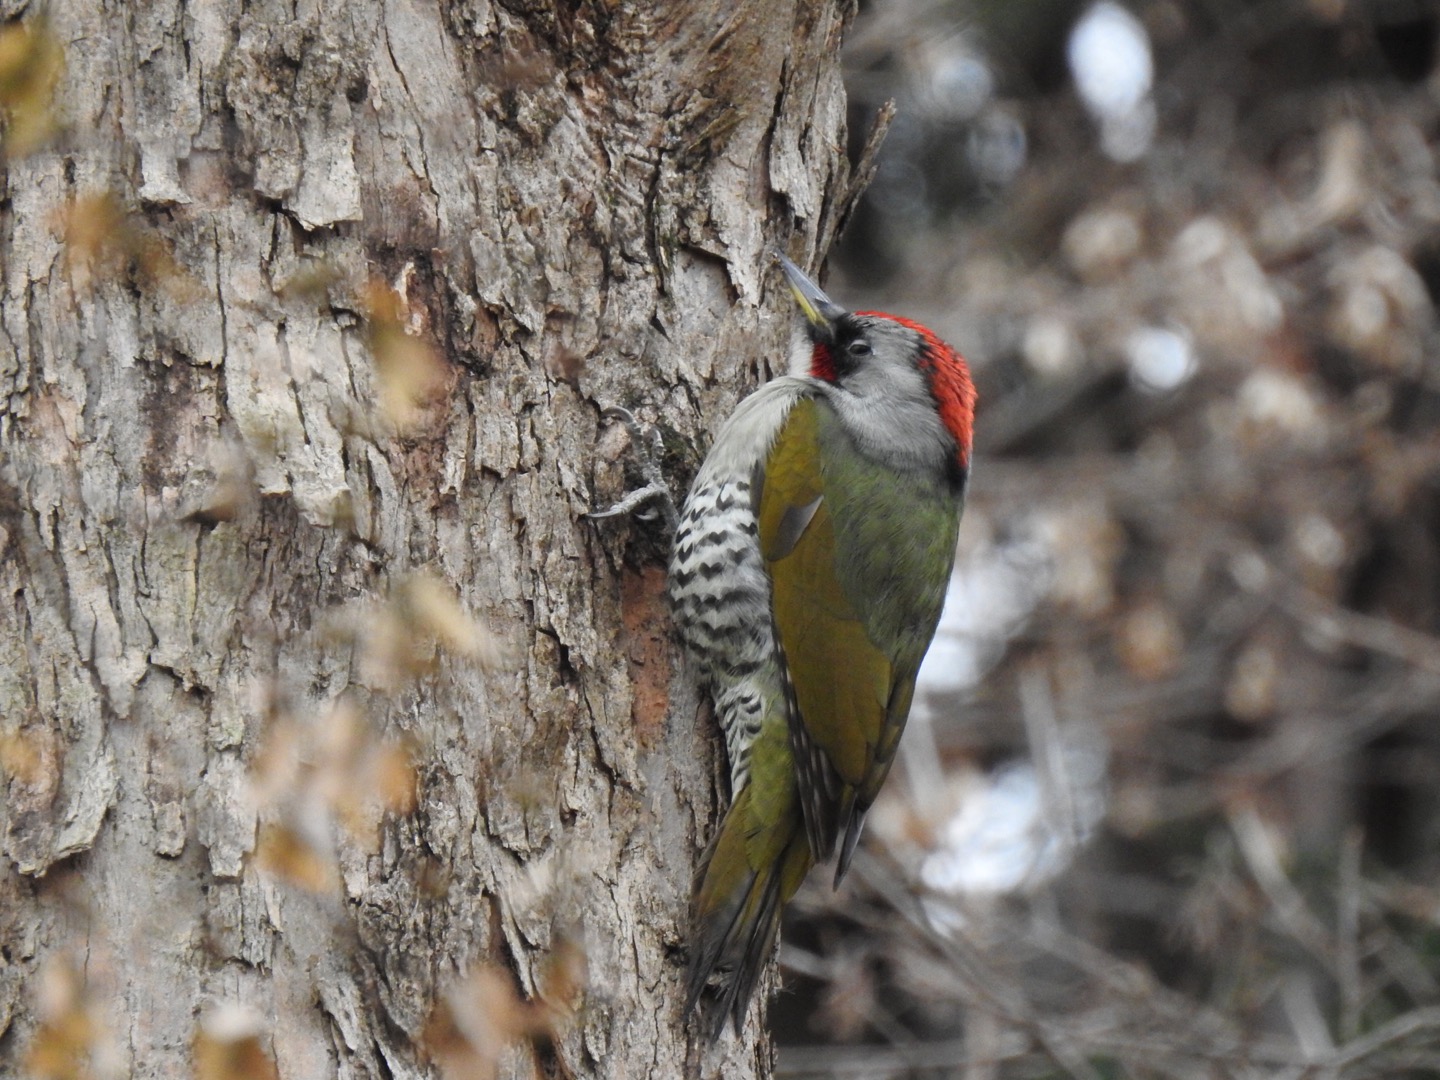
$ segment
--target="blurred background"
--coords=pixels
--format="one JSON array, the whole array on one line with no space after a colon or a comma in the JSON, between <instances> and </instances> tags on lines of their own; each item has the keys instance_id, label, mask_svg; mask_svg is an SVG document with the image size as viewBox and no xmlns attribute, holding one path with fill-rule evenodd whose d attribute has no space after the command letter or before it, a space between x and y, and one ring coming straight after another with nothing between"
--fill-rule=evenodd
<instances>
[{"instance_id":1,"label":"blurred background","mask_svg":"<svg viewBox=\"0 0 1440 1080\"><path fill-rule=\"evenodd\" d=\"M787 921L783 994L775 1009L782 1075L1017 1077L1439 1077L1440 1067L1440 357L1434 301L1440 286L1440 6L1418 0L866 0L846 49L856 152L885 100L898 106L868 195L852 220L826 286L839 303L899 311L928 323L970 357L982 397L974 473L955 578L897 772L871 815L863 860L838 894L814 876Z\"/></svg>"}]
</instances>

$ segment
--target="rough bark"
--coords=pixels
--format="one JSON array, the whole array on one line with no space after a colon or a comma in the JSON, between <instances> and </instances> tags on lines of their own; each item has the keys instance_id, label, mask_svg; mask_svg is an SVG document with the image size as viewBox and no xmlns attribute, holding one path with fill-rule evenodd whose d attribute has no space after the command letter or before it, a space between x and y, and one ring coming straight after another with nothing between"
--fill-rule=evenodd
<instances>
[{"instance_id":1,"label":"rough bark","mask_svg":"<svg viewBox=\"0 0 1440 1080\"><path fill-rule=\"evenodd\" d=\"M47 22L67 61L53 97L59 134L46 147L8 163L0 206L0 587L0 1060L6 1073L54 1036L66 1007L94 1020L98 1071L143 1077L211 1070L206 1040L240 1038L213 1018L240 1004L255 1021L250 1048L285 1077L429 1075L437 999L456 986L493 1005L516 989L532 1011L500 1059L500 1074L615 1077L768 1074L758 1006L744 1037L703 1052L679 1020L685 920L692 866L719 810L717 743L667 633L659 536L648 526L582 520L625 487L625 437L601 421L601 406L624 403L665 429L673 482L686 480L710 429L781 357L790 324L765 255L775 245L802 259L829 246L847 193L843 99L836 54L849 7L820 1L538 2L155 3L54 0ZM443 582L495 633L504 659L493 667L419 641L406 678L386 678L384 633L444 632L394 613L417 570ZM352 715L375 747L405 740L415 767L414 811L387 813L373 846L339 819L372 774L334 765L323 739ZM394 289L398 323L437 345L438 381L398 435L377 411L377 280ZM326 890L324 866L261 859L267 828L333 842L338 879ZM298 738L305 768L275 763L277 731ZM557 956L584 955L584 989L557 975ZM69 998L56 971L82 972ZM480 972L505 976L488 999Z\"/></svg>"}]
</instances>

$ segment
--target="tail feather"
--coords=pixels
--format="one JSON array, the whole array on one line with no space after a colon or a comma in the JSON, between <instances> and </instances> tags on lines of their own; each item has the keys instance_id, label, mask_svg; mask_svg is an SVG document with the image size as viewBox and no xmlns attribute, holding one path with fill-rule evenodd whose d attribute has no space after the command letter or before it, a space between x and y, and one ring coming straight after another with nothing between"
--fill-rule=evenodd
<instances>
[{"instance_id":1,"label":"tail feather","mask_svg":"<svg viewBox=\"0 0 1440 1080\"><path fill-rule=\"evenodd\" d=\"M715 1042L729 1017L738 1034L756 985L774 947L784 904L790 900L813 863L798 800L781 798L771 815L763 816L753 799L754 786L749 784L737 795L708 851L694 901L693 944L687 978L686 1016L694 1012L707 987L714 986L715 1005L704 1023L707 1040Z\"/></svg>"},{"instance_id":2,"label":"tail feather","mask_svg":"<svg viewBox=\"0 0 1440 1080\"><path fill-rule=\"evenodd\" d=\"M854 852L859 840L868 806L858 804L854 788L848 790L841 807L839 820L847 822L844 835L841 842L832 886L838 889L849 868Z\"/></svg>"}]
</instances>

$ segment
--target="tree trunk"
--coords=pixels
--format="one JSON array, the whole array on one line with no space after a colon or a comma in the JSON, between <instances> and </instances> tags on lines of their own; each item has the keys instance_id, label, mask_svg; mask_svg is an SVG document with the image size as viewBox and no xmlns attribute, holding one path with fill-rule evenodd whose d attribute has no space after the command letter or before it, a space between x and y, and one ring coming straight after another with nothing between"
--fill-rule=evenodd
<instances>
[{"instance_id":1,"label":"tree trunk","mask_svg":"<svg viewBox=\"0 0 1440 1080\"><path fill-rule=\"evenodd\" d=\"M679 1017L691 872L720 810L718 742L669 636L660 530L581 518L626 486L625 432L602 421L601 407L623 403L665 431L670 481L684 485L713 426L783 358L791 320L767 250L803 259L827 248L850 195L837 45L851 6L818 0L509 2L179 3L55 0L7 38L46 79L46 49L58 50L50 140L22 157L32 102L14 99L0 221L5 294L0 322L0 850L0 1062L56 1076L87 1053L95 1075L413 1077L455 1063L455 1075L653 1077L769 1074L758 1006L743 1038L703 1049Z\"/></svg>"}]
</instances>

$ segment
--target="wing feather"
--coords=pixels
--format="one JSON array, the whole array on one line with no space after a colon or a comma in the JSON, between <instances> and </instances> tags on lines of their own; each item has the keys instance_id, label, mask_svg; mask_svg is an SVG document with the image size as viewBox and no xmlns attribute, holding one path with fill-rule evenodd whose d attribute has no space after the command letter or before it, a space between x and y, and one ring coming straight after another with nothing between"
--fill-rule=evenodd
<instances>
[{"instance_id":1,"label":"wing feather","mask_svg":"<svg viewBox=\"0 0 1440 1080\"><path fill-rule=\"evenodd\" d=\"M865 460L845 434L827 402L811 398L794 406L769 455L758 509L759 539L772 586L772 609L788 682L791 738L808 839L816 861L829 858L843 833L837 883L847 868L864 817L890 767L910 707L916 673L933 633L953 557L958 508L954 499L935 492L918 478L901 476Z\"/></svg>"}]
</instances>

